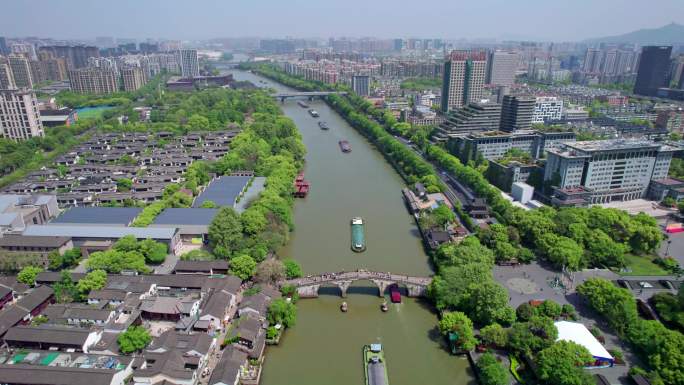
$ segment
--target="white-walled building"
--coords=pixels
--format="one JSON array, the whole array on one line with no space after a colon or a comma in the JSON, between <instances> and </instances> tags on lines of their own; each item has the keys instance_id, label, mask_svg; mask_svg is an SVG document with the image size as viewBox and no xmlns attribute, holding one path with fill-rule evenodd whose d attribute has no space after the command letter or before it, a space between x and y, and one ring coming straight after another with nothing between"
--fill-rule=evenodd
<instances>
[{"instance_id":1,"label":"white-walled building","mask_svg":"<svg viewBox=\"0 0 684 385\"><path fill-rule=\"evenodd\" d=\"M2 137L14 140L25 140L34 137L40 137L44 136L44 131L39 112L37 99L33 92L24 90L0 90L0 128Z\"/></svg>"}]
</instances>

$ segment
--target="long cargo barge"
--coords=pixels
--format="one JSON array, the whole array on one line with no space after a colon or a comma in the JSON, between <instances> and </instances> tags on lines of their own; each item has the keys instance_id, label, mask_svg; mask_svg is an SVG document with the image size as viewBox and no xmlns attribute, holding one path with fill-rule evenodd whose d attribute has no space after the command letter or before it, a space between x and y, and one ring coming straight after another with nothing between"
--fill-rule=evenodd
<instances>
[{"instance_id":1,"label":"long cargo barge","mask_svg":"<svg viewBox=\"0 0 684 385\"><path fill-rule=\"evenodd\" d=\"M366 250L365 235L364 222L361 217L354 217L351 221L351 247L353 251L358 252L362 252Z\"/></svg>"},{"instance_id":2,"label":"long cargo barge","mask_svg":"<svg viewBox=\"0 0 684 385\"><path fill-rule=\"evenodd\" d=\"M381 344L372 344L363 346L364 369L366 385L389 385L388 379L388 375L384 353Z\"/></svg>"}]
</instances>

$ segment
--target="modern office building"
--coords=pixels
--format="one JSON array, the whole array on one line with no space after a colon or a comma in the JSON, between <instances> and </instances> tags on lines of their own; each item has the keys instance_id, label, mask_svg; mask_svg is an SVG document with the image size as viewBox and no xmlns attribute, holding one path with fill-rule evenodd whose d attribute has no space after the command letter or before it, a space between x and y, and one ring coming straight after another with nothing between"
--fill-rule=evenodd
<instances>
[{"instance_id":1,"label":"modern office building","mask_svg":"<svg viewBox=\"0 0 684 385\"><path fill-rule=\"evenodd\" d=\"M123 89L128 92L135 91L139 89L144 86L145 82L145 78L142 69L139 67L127 67L121 69L121 75L123 82Z\"/></svg>"},{"instance_id":2,"label":"modern office building","mask_svg":"<svg viewBox=\"0 0 684 385\"><path fill-rule=\"evenodd\" d=\"M557 97L537 97L535 102L533 118L533 123L544 123L550 121L562 120L563 106L563 100Z\"/></svg>"},{"instance_id":3,"label":"modern office building","mask_svg":"<svg viewBox=\"0 0 684 385\"><path fill-rule=\"evenodd\" d=\"M367 75L353 75L352 78L352 89L357 95L365 97L370 95L370 77Z\"/></svg>"},{"instance_id":4,"label":"modern office building","mask_svg":"<svg viewBox=\"0 0 684 385\"><path fill-rule=\"evenodd\" d=\"M24 90L0 90L0 128L2 137L16 141L29 139L35 137L44 136L44 132L39 113L37 100L35 95L32 91Z\"/></svg>"},{"instance_id":5,"label":"modern office building","mask_svg":"<svg viewBox=\"0 0 684 385\"><path fill-rule=\"evenodd\" d=\"M519 56L517 52L497 51L489 52L487 66L487 74L486 83L488 84L500 86L510 86L514 84L516 71L518 66Z\"/></svg>"},{"instance_id":6,"label":"modern office building","mask_svg":"<svg viewBox=\"0 0 684 385\"><path fill-rule=\"evenodd\" d=\"M177 61L180 67L181 76L185 78L188 77L194 77L199 76L199 66L198 59L197 50L191 49L181 49L176 52L177 57Z\"/></svg>"},{"instance_id":7,"label":"modern office building","mask_svg":"<svg viewBox=\"0 0 684 385\"><path fill-rule=\"evenodd\" d=\"M104 94L114 93L118 90L117 75L114 71L105 69L95 68L82 68L69 71L69 78L72 91L79 93Z\"/></svg>"},{"instance_id":8,"label":"modern office building","mask_svg":"<svg viewBox=\"0 0 684 385\"><path fill-rule=\"evenodd\" d=\"M528 130L524 131L509 132L493 131L467 134L453 137L447 142L447 147L451 153L457 156L464 162L475 159L478 153L488 160L497 160L501 158L512 149L517 149L528 154L534 159L543 158L549 149L557 148L567 142L573 142L577 139L575 133L571 131L561 132L541 132Z\"/></svg>"},{"instance_id":9,"label":"modern office building","mask_svg":"<svg viewBox=\"0 0 684 385\"><path fill-rule=\"evenodd\" d=\"M15 83L12 71L8 63L4 63L0 62L0 89L16 89L16 83Z\"/></svg>"},{"instance_id":10,"label":"modern office building","mask_svg":"<svg viewBox=\"0 0 684 385\"><path fill-rule=\"evenodd\" d=\"M633 93L646 96L656 96L660 87L668 87L670 64L670 58L672 50L672 46L644 46L642 50L636 81Z\"/></svg>"},{"instance_id":11,"label":"modern office building","mask_svg":"<svg viewBox=\"0 0 684 385\"><path fill-rule=\"evenodd\" d=\"M31 67L28 60L25 56L19 55L10 55L8 59L9 59L9 65L12 71L14 82L17 88L26 88L31 89L34 83L32 77L31 71Z\"/></svg>"},{"instance_id":12,"label":"modern office building","mask_svg":"<svg viewBox=\"0 0 684 385\"><path fill-rule=\"evenodd\" d=\"M446 141L449 137L474 132L498 130L500 124L501 114L501 105L497 103L472 103L462 108L450 111L446 116L446 120L442 123L433 139L440 141Z\"/></svg>"},{"instance_id":13,"label":"modern office building","mask_svg":"<svg viewBox=\"0 0 684 385\"><path fill-rule=\"evenodd\" d=\"M679 149L651 141L616 139L608 140L565 143L561 148L548 150L548 159L545 167L544 180L550 181L557 190L570 190L580 188L589 194L589 199L591 204L631 200L646 197L651 180L663 179L667 177L673 153Z\"/></svg>"},{"instance_id":14,"label":"modern office building","mask_svg":"<svg viewBox=\"0 0 684 385\"><path fill-rule=\"evenodd\" d=\"M487 65L487 53L483 51L453 50L448 59L444 64L442 93L442 111L446 113L451 110L463 107L469 103L479 102L483 95L483 91L485 82Z\"/></svg>"},{"instance_id":15,"label":"modern office building","mask_svg":"<svg viewBox=\"0 0 684 385\"><path fill-rule=\"evenodd\" d=\"M514 95L503 95L500 129L507 132L513 132L519 130L527 130L531 129L533 119L535 110L536 98L532 96Z\"/></svg>"},{"instance_id":16,"label":"modern office building","mask_svg":"<svg viewBox=\"0 0 684 385\"><path fill-rule=\"evenodd\" d=\"M53 46L44 46L39 48L39 52L50 52L57 58L64 58L68 69L76 69L86 67L88 63L88 58L93 57L99 57L100 53L98 48L94 46L68 46L64 45L62 46L57 45Z\"/></svg>"},{"instance_id":17,"label":"modern office building","mask_svg":"<svg viewBox=\"0 0 684 385\"><path fill-rule=\"evenodd\" d=\"M259 46L260 50L268 53L277 54L286 54L295 52L295 43L293 40L285 39L264 39L259 41Z\"/></svg>"}]
</instances>

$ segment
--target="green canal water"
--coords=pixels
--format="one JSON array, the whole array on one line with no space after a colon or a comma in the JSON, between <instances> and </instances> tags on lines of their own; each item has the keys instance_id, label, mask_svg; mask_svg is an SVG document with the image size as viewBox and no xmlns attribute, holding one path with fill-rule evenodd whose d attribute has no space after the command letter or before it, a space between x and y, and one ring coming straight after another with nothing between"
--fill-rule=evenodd
<instances>
[{"instance_id":1,"label":"green canal water","mask_svg":"<svg viewBox=\"0 0 684 385\"><path fill-rule=\"evenodd\" d=\"M308 198L298 200L295 207L295 230L287 247L280 250L279 255L295 258L301 264L305 275L363 268L377 271L427 276L433 274L415 223L405 207L401 196L402 180L380 154L336 113L321 101L306 102L320 113L320 119L314 119L292 99L282 105L285 114L294 120L302 134L307 150L305 177L313 184ZM466 358L450 356L442 345L436 328L437 316L424 300L404 298L402 304L391 304L389 312L382 314L377 289L372 283L360 281L351 287L345 300L349 306L347 314L339 311L342 300L336 287L322 287L319 298L301 300L298 304L298 324L286 332L278 347L268 347L262 378L263 385L344 385L363 384L362 345L380 341L384 346L391 385L411 385L423 383L434 385L456 385L475 384ZM355 253L350 248L350 219L356 216L364 217L367 249L364 253ZM261 87L270 87L280 91L292 90L262 77L242 71L232 71L237 80L249 80ZM345 139L351 144L352 152L347 154L340 152L338 141ZM316 123L320 120L326 121L331 128L327 131L321 130Z\"/></svg>"}]
</instances>

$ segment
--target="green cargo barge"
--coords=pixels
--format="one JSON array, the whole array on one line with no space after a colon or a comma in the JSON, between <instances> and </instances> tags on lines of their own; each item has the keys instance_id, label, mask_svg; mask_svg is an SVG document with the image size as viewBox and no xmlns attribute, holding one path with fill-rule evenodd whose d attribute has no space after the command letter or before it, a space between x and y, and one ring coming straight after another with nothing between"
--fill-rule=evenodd
<instances>
[{"instance_id":1,"label":"green cargo barge","mask_svg":"<svg viewBox=\"0 0 684 385\"><path fill-rule=\"evenodd\" d=\"M365 345L363 349L364 363L364 369L366 381L366 385L388 385L388 374L384 355L381 344L371 344L369 345Z\"/></svg>"},{"instance_id":2,"label":"green cargo barge","mask_svg":"<svg viewBox=\"0 0 684 385\"><path fill-rule=\"evenodd\" d=\"M364 223L362 217L354 217L351 221L351 247L353 251L358 252L362 252L366 250Z\"/></svg>"}]
</instances>

